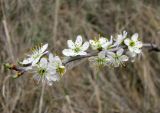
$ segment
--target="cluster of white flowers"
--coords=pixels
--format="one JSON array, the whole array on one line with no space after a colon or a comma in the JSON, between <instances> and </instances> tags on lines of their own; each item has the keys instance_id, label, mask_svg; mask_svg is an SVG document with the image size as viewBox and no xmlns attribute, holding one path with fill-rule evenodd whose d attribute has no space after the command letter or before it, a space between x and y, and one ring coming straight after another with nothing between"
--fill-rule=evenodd
<instances>
[{"instance_id":1,"label":"cluster of white flowers","mask_svg":"<svg viewBox=\"0 0 160 113\"><path fill-rule=\"evenodd\" d=\"M111 36L110 39L109 39L105 37L99 37L99 39L91 40L84 42L83 43L82 36L78 35L75 42L74 43L71 39L67 41L68 49L64 49L62 52L68 59L79 56L83 56L83 58L90 56L89 61L95 66L102 67L107 66L118 67L131 59L135 58L137 55L141 53L142 46L143 46L142 42L138 40L138 34L136 33L131 36L127 36L127 31L122 31L124 32L115 36ZM23 66L29 71L32 70L31 72L35 73L34 78L39 81L41 80L43 81L47 81L47 83L51 86L54 81L58 81L60 78L66 71L65 63L61 60L59 56L55 56L51 53L47 51L46 51L48 47L48 44L46 44L42 46L33 50L33 53L30 55L20 63ZM92 50L97 51L97 56L93 55L88 55L87 50L89 49L90 45Z\"/></svg>"},{"instance_id":2,"label":"cluster of white flowers","mask_svg":"<svg viewBox=\"0 0 160 113\"><path fill-rule=\"evenodd\" d=\"M46 44L44 45L43 46L33 50L33 53L30 55L28 55L29 57L25 59L21 62L20 63L21 65L26 67L26 69L34 73L34 78L39 82L41 79L42 81L43 82L47 82L51 86L54 81L58 81L63 74L64 74L66 70L62 63L61 58L60 60L59 56L55 56L51 53L50 53L47 51L46 50L48 46L48 44ZM28 66L25 65L30 65Z\"/></svg>"},{"instance_id":3,"label":"cluster of white flowers","mask_svg":"<svg viewBox=\"0 0 160 113\"><path fill-rule=\"evenodd\" d=\"M112 35L110 41L106 38L105 37L101 37L97 40L98 39L92 40L89 41L93 50L97 50L101 51L102 50L106 50L110 48L113 42L112 37L113 39Z\"/></svg>"},{"instance_id":4,"label":"cluster of white flowers","mask_svg":"<svg viewBox=\"0 0 160 113\"><path fill-rule=\"evenodd\" d=\"M114 39L113 40L113 36L111 36L110 40L106 38L102 37L101 37L97 40L90 40L90 43L93 50L97 50L101 52L98 55L98 56L91 57L89 58L92 63L97 65L100 66L110 66L119 67L119 66L124 64L124 62L129 61L127 60L132 59L136 57L136 55L140 54L141 52L142 46L143 46L142 42L138 40L138 34L136 33L131 36L131 38L128 36L126 31L122 31L124 32L121 34L116 35Z\"/></svg>"}]
</instances>

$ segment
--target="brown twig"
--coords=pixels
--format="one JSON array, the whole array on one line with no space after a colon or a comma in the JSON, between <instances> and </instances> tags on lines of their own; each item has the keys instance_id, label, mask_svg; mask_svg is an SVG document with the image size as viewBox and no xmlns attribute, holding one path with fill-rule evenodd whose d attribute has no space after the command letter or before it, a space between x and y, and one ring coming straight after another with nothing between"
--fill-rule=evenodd
<instances>
[{"instance_id":1,"label":"brown twig","mask_svg":"<svg viewBox=\"0 0 160 113\"><path fill-rule=\"evenodd\" d=\"M4 67L9 68L7 69L13 70L17 72L16 77L18 77L24 74L27 70L26 70L22 67L18 66L14 64L5 64Z\"/></svg>"}]
</instances>

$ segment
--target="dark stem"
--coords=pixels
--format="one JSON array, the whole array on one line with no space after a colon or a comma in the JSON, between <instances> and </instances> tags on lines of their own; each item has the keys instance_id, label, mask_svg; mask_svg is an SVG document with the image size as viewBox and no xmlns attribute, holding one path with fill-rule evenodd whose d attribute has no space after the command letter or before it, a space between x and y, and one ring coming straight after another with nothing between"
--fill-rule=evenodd
<instances>
[{"instance_id":1,"label":"dark stem","mask_svg":"<svg viewBox=\"0 0 160 113\"><path fill-rule=\"evenodd\" d=\"M144 46L142 47L147 48L151 51L160 52L160 47L159 47L155 44L150 43L146 43L142 45Z\"/></svg>"}]
</instances>

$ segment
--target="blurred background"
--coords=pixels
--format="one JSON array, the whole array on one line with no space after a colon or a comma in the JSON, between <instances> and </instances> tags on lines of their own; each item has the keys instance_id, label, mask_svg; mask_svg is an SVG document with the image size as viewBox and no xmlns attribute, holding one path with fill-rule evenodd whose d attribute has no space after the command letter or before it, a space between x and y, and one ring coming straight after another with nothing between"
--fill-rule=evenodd
<instances>
[{"instance_id":1,"label":"blurred background","mask_svg":"<svg viewBox=\"0 0 160 113\"><path fill-rule=\"evenodd\" d=\"M151 42L160 45L160 0L1 0L0 3L0 78L0 113L160 113L160 109L159 105L160 101L160 53L150 52L146 50L142 51L144 55L133 63L128 63L125 67L113 68L105 68L100 71L98 71L90 66L87 60L85 60L67 72L63 77L60 82L55 82L52 87L46 86L45 85L44 94L41 93L42 85L34 82L31 74L26 74L17 79L13 79L12 76L16 73L6 70L2 64L9 62L10 63L15 63L23 58L28 51L37 44L44 43L49 43L49 49L53 52L55 52L62 57L61 51L67 46L65 42L69 39L75 39L76 35L81 34L84 38L86 40L92 39L99 34L106 36L112 34L119 33L125 30L131 35L133 33L138 32L143 42Z\"/></svg>"}]
</instances>

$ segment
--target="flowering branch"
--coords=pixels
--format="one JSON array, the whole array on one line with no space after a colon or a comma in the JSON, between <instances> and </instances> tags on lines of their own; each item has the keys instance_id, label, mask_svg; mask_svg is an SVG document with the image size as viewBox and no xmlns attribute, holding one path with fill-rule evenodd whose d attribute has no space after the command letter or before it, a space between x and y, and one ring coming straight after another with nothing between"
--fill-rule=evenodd
<instances>
[{"instance_id":1,"label":"flowering branch","mask_svg":"<svg viewBox=\"0 0 160 113\"><path fill-rule=\"evenodd\" d=\"M80 60L86 58L90 57L95 56L97 55L99 51L95 51L97 52L88 53L86 56L82 56L72 57L68 59L63 61L62 63L65 65L66 65L74 61ZM26 68L15 66L17 65L5 64L5 67L11 70L14 70L18 72L19 76L22 74L24 74L27 70L24 69ZM160 47L159 47L155 44L149 43L145 43L144 45L143 43L143 48L146 48L150 50L151 51L160 52ZM117 48L111 50L109 50L113 52L117 50Z\"/></svg>"},{"instance_id":2,"label":"flowering branch","mask_svg":"<svg viewBox=\"0 0 160 113\"><path fill-rule=\"evenodd\" d=\"M138 34L136 33L131 36L131 38L127 38L127 32L124 31L122 34L118 34L113 40L113 36L111 36L109 41L106 37L99 37L99 39L91 40L88 42L84 42L83 44L82 38L79 34L75 42L71 41L73 40L67 40L68 48L69 49L65 49L61 52L67 57L63 60L61 60L59 56L55 56L51 53L45 50L48 48L48 44L46 44L40 47L37 47L34 49L32 54L28 55L28 58L25 59L21 62L19 62L20 66L7 64L5 66L8 68L17 72L17 76L14 77L18 77L22 75L26 72L30 71L34 73L34 78L39 81L41 80L42 82L47 81L47 83L51 86L54 81L58 81L66 71L66 67L67 67L69 63L79 60L83 59L88 58L91 63L95 66L101 67L108 66L118 67L119 65L123 65L123 63L130 60L133 61L135 60L136 56L140 54L142 50L142 48L146 48L152 51L160 52L160 47L154 44L150 43L144 43L144 44L140 41L138 39ZM89 47L90 45L91 47L94 51L93 51L89 53L87 51Z\"/></svg>"},{"instance_id":3,"label":"flowering branch","mask_svg":"<svg viewBox=\"0 0 160 113\"><path fill-rule=\"evenodd\" d=\"M90 57L95 56L99 53L99 51L95 51L97 52L89 53L85 56L81 56L73 57L72 59L72 57L66 61L63 62L64 66L65 65L69 63L77 60L81 60L81 59ZM148 49L151 51L160 52L160 47L159 47L155 44L149 43L145 43L144 45L143 43L143 48L147 48ZM114 51L118 50L118 48L114 48L114 49L108 51L114 52Z\"/></svg>"}]
</instances>

